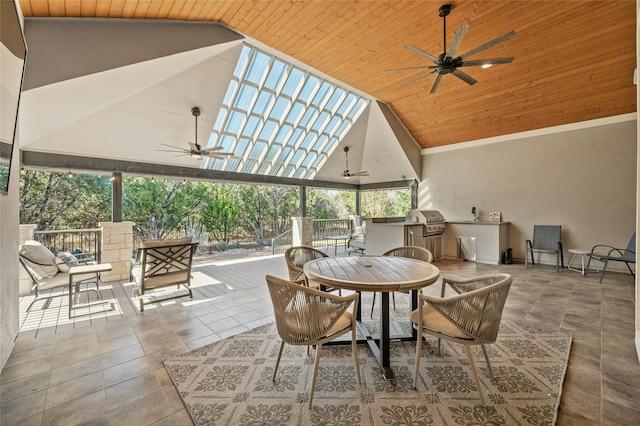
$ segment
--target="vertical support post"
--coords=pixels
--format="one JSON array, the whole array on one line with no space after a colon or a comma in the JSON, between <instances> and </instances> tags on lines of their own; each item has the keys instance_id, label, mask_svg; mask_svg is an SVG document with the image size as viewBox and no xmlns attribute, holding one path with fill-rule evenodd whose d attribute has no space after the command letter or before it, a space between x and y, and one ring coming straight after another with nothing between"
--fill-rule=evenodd
<instances>
[{"instance_id":1,"label":"vertical support post","mask_svg":"<svg viewBox=\"0 0 640 426\"><path fill-rule=\"evenodd\" d=\"M411 185L410 184L411 196L411 209L417 209L418 207L418 183L415 179Z\"/></svg>"},{"instance_id":2,"label":"vertical support post","mask_svg":"<svg viewBox=\"0 0 640 426\"><path fill-rule=\"evenodd\" d=\"M305 186L300 186L300 192L299 199L300 203L299 207L300 213L300 217L306 217L307 213L306 208L306 193L307 187Z\"/></svg>"},{"instance_id":3,"label":"vertical support post","mask_svg":"<svg viewBox=\"0 0 640 426\"><path fill-rule=\"evenodd\" d=\"M122 173L118 172L112 172L112 222L122 222L122 198L123 194L122 187Z\"/></svg>"},{"instance_id":4,"label":"vertical support post","mask_svg":"<svg viewBox=\"0 0 640 426\"><path fill-rule=\"evenodd\" d=\"M356 216L361 216L361 191L359 190L357 190L355 196L355 207L356 211L355 212Z\"/></svg>"}]
</instances>

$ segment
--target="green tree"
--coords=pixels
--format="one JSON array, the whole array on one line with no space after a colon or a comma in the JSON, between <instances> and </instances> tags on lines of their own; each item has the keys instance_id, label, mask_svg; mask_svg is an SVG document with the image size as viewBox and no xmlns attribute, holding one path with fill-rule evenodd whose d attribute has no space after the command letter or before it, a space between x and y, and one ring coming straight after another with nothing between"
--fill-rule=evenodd
<instances>
[{"instance_id":1,"label":"green tree","mask_svg":"<svg viewBox=\"0 0 640 426\"><path fill-rule=\"evenodd\" d=\"M111 220L111 180L106 176L75 174L70 178L67 174L27 170L25 175L21 176L20 189L20 222L24 224L35 224L39 230L46 230L70 228L77 229L98 227L98 222Z\"/></svg>"},{"instance_id":2,"label":"green tree","mask_svg":"<svg viewBox=\"0 0 640 426\"><path fill-rule=\"evenodd\" d=\"M228 241L229 232L233 230L239 218L240 213L239 204L237 200L237 186L229 184L217 184L209 192L201 214L204 226L207 232L213 233L214 237L219 240Z\"/></svg>"},{"instance_id":3,"label":"green tree","mask_svg":"<svg viewBox=\"0 0 640 426\"><path fill-rule=\"evenodd\" d=\"M161 239L171 237L176 231L184 233L187 227L192 227L198 211L204 203L208 189L206 184L162 179L152 180L144 178L124 178L123 183L123 216L128 220L135 222L134 230L142 239Z\"/></svg>"}]
</instances>

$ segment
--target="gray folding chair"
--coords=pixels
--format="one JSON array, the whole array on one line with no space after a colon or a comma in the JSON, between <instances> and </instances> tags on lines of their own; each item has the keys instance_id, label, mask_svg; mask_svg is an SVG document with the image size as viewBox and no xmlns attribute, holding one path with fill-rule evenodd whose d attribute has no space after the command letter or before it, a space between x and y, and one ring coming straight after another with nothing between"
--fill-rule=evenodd
<instances>
[{"instance_id":1,"label":"gray folding chair","mask_svg":"<svg viewBox=\"0 0 640 426\"><path fill-rule=\"evenodd\" d=\"M602 283L603 277L609 262L624 262L635 280L635 275L630 265L630 263L636 264L636 233L634 232L626 248L626 249L617 248L607 245L596 245L592 248L586 270L588 271L592 259L598 261L603 262L603 268L602 268L599 282Z\"/></svg>"},{"instance_id":2,"label":"gray folding chair","mask_svg":"<svg viewBox=\"0 0 640 426\"><path fill-rule=\"evenodd\" d=\"M526 240L525 249L525 268L528 268L528 262L529 254L531 257L531 263L535 265L534 253L543 253L556 254L556 267L558 272L560 269L560 264L564 269L563 250L561 240L561 226L549 225L534 225L533 240Z\"/></svg>"}]
</instances>

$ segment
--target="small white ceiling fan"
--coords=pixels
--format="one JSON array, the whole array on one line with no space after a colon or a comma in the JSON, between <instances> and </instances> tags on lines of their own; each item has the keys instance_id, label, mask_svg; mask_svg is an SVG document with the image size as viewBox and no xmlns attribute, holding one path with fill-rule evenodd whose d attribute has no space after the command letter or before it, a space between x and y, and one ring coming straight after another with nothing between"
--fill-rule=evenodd
<instances>
[{"instance_id":1,"label":"small white ceiling fan","mask_svg":"<svg viewBox=\"0 0 640 426\"><path fill-rule=\"evenodd\" d=\"M352 177L369 176L369 173L366 171L353 172L349 170L348 157L349 147L345 146L343 150L344 150L346 158L346 166L344 171L343 172L343 177L347 179Z\"/></svg>"},{"instance_id":2,"label":"small white ceiling fan","mask_svg":"<svg viewBox=\"0 0 640 426\"><path fill-rule=\"evenodd\" d=\"M188 155L195 159L201 159L202 157L221 158L224 156L234 155L231 153L218 152L224 148L222 146L217 146L210 148L202 148L200 144L197 143L197 119L200 114L200 110L199 107L192 107L191 112L195 119L195 142L188 142L189 149L161 143L161 145L169 147L174 149L169 150L159 149L155 151L164 152L177 152L181 156Z\"/></svg>"}]
</instances>

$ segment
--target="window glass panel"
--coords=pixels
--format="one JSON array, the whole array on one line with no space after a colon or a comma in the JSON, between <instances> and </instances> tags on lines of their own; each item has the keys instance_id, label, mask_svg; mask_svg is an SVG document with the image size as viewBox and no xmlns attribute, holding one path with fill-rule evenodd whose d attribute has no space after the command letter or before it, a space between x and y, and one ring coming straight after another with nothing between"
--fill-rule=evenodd
<instances>
[{"instance_id":1,"label":"window glass panel","mask_svg":"<svg viewBox=\"0 0 640 426\"><path fill-rule=\"evenodd\" d=\"M283 148L282 152L279 157L277 161L283 163L285 163L287 160L292 151L292 148L286 147L284 148Z\"/></svg>"},{"instance_id":2,"label":"window glass panel","mask_svg":"<svg viewBox=\"0 0 640 426\"><path fill-rule=\"evenodd\" d=\"M304 111L304 105L299 102L295 102L292 107L288 115L287 114L286 122L293 124L295 124Z\"/></svg>"},{"instance_id":3,"label":"window glass panel","mask_svg":"<svg viewBox=\"0 0 640 426\"><path fill-rule=\"evenodd\" d=\"M330 110L334 110L342 98L343 94L344 95L345 91L339 88L336 88L333 93L328 102L327 103L326 108Z\"/></svg>"},{"instance_id":4,"label":"window glass panel","mask_svg":"<svg viewBox=\"0 0 640 426\"><path fill-rule=\"evenodd\" d=\"M270 163L263 162L258 169L257 174L262 175L268 174L267 173L268 168L269 170L270 164Z\"/></svg>"},{"instance_id":5,"label":"window glass panel","mask_svg":"<svg viewBox=\"0 0 640 426\"><path fill-rule=\"evenodd\" d=\"M248 156L248 158L254 159L258 160L264 151L267 145L266 143L260 141L255 143Z\"/></svg>"},{"instance_id":6,"label":"window glass panel","mask_svg":"<svg viewBox=\"0 0 640 426\"><path fill-rule=\"evenodd\" d=\"M209 168L215 170L222 170L224 163L225 160L217 158L213 159L210 159L210 164Z\"/></svg>"},{"instance_id":7,"label":"window glass panel","mask_svg":"<svg viewBox=\"0 0 640 426\"><path fill-rule=\"evenodd\" d=\"M273 144L269 147L269 148L265 157L264 160L271 161L276 157L281 148L279 145Z\"/></svg>"},{"instance_id":8,"label":"window glass panel","mask_svg":"<svg viewBox=\"0 0 640 426\"><path fill-rule=\"evenodd\" d=\"M235 111L231 111L225 130L227 132L235 134L239 133L241 127L244 123L245 119L245 115L239 112Z\"/></svg>"},{"instance_id":9,"label":"window glass panel","mask_svg":"<svg viewBox=\"0 0 640 426\"><path fill-rule=\"evenodd\" d=\"M224 108L221 108L216 119L216 121L214 125L214 129L220 130L221 129L227 114L227 109L223 107Z\"/></svg>"},{"instance_id":10,"label":"window glass panel","mask_svg":"<svg viewBox=\"0 0 640 426\"><path fill-rule=\"evenodd\" d=\"M272 168L269 174L273 176L277 176L279 172L282 168L282 164L275 164Z\"/></svg>"},{"instance_id":11,"label":"window glass panel","mask_svg":"<svg viewBox=\"0 0 640 426\"><path fill-rule=\"evenodd\" d=\"M356 97L353 93L349 93L341 104L337 111L337 114L344 115L347 110L354 104Z\"/></svg>"},{"instance_id":12,"label":"window glass panel","mask_svg":"<svg viewBox=\"0 0 640 426\"><path fill-rule=\"evenodd\" d=\"M320 154L315 160L312 165L313 168L317 169L322 163L326 156L325 154Z\"/></svg>"},{"instance_id":13,"label":"window glass panel","mask_svg":"<svg viewBox=\"0 0 640 426\"><path fill-rule=\"evenodd\" d=\"M246 138L241 138L238 142L234 151L234 154L240 156L244 156L250 143L250 140Z\"/></svg>"},{"instance_id":14,"label":"window glass panel","mask_svg":"<svg viewBox=\"0 0 640 426\"><path fill-rule=\"evenodd\" d=\"M250 160L246 161L242 168L241 172L244 173L252 173L255 169L257 165L257 162L253 160Z\"/></svg>"},{"instance_id":15,"label":"window glass panel","mask_svg":"<svg viewBox=\"0 0 640 426\"><path fill-rule=\"evenodd\" d=\"M275 105L270 114L270 117L278 121L282 119L288 110L291 103L291 101L283 97L279 97L276 101Z\"/></svg>"},{"instance_id":16,"label":"window glass panel","mask_svg":"<svg viewBox=\"0 0 640 426\"><path fill-rule=\"evenodd\" d=\"M255 116L251 116L248 120L242 133L243 136L252 137L256 134L258 129L261 124L261 119Z\"/></svg>"},{"instance_id":17,"label":"window glass panel","mask_svg":"<svg viewBox=\"0 0 640 426\"><path fill-rule=\"evenodd\" d=\"M341 122L342 119L338 116L333 116L324 131L329 134L333 133Z\"/></svg>"},{"instance_id":18,"label":"window glass panel","mask_svg":"<svg viewBox=\"0 0 640 426\"><path fill-rule=\"evenodd\" d=\"M311 145L316 139L318 134L311 132L307 134L304 139L300 146L300 148L305 148L305 149Z\"/></svg>"},{"instance_id":19,"label":"window glass panel","mask_svg":"<svg viewBox=\"0 0 640 426\"><path fill-rule=\"evenodd\" d=\"M310 98L314 94L320 83L319 79L315 77L310 75L307 79L301 91L298 96L298 100L299 99L305 102L309 102Z\"/></svg>"},{"instance_id":20,"label":"window glass panel","mask_svg":"<svg viewBox=\"0 0 640 426\"><path fill-rule=\"evenodd\" d=\"M255 51L247 72L245 76L245 79L256 84L260 84L268 68L270 57L266 55L261 52Z\"/></svg>"},{"instance_id":21,"label":"window glass panel","mask_svg":"<svg viewBox=\"0 0 640 426\"><path fill-rule=\"evenodd\" d=\"M273 136L277 128L277 123L273 121L269 120L267 120L261 132L260 131L259 139L268 140Z\"/></svg>"},{"instance_id":22,"label":"window glass panel","mask_svg":"<svg viewBox=\"0 0 640 426\"><path fill-rule=\"evenodd\" d=\"M289 138L291 134L293 129L291 125L286 124L282 126L281 126L279 131L274 139L274 141L282 144L285 144Z\"/></svg>"},{"instance_id":23,"label":"window glass panel","mask_svg":"<svg viewBox=\"0 0 640 426\"><path fill-rule=\"evenodd\" d=\"M321 105L328 94L330 89L333 87L329 83L325 82L324 81L321 87L317 93L313 101L314 106L315 105Z\"/></svg>"},{"instance_id":24,"label":"window glass panel","mask_svg":"<svg viewBox=\"0 0 640 426\"><path fill-rule=\"evenodd\" d=\"M299 168L294 174L293 178L301 178L304 174L306 170L305 168Z\"/></svg>"},{"instance_id":25,"label":"window glass panel","mask_svg":"<svg viewBox=\"0 0 640 426\"><path fill-rule=\"evenodd\" d=\"M295 94L305 74L300 70L296 68L293 68L290 73L286 83L281 92L291 97Z\"/></svg>"},{"instance_id":26,"label":"window glass panel","mask_svg":"<svg viewBox=\"0 0 640 426\"><path fill-rule=\"evenodd\" d=\"M313 152L312 152L308 154L307 155L301 164L303 166L308 166L310 162L314 160L315 159L317 154Z\"/></svg>"},{"instance_id":27,"label":"window glass panel","mask_svg":"<svg viewBox=\"0 0 640 426\"><path fill-rule=\"evenodd\" d=\"M231 171L233 172L237 171L241 163L240 159L236 158L230 158L228 161L226 169L227 171Z\"/></svg>"},{"instance_id":28,"label":"window glass panel","mask_svg":"<svg viewBox=\"0 0 640 426\"><path fill-rule=\"evenodd\" d=\"M222 146L225 152L231 152L231 151L236 140L235 136L232 136L227 134L223 134L221 138L220 146Z\"/></svg>"},{"instance_id":29,"label":"window glass panel","mask_svg":"<svg viewBox=\"0 0 640 426\"><path fill-rule=\"evenodd\" d=\"M238 86L238 82L236 80L232 80L229 85L228 89L225 95L225 97L223 101L224 105L226 106L230 105L231 101L231 100L235 94Z\"/></svg>"},{"instance_id":30,"label":"window glass panel","mask_svg":"<svg viewBox=\"0 0 640 426\"><path fill-rule=\"evenodd\" d=\"M291 146L295 146L301 139L304 135L305 133L303 129L297 128L294 132L290 139L287 141L287 145Z\"/></svg>"},{"instance_id":31,"label":"window glass panel","mask_svg":"<svg viewBox=\"0 0 640 426\"><path fill-rule=\"evenodd\" d=\"M327 136L323 134L324 135L320 135L315 143L312 148L315 151L320 152L324 150L324 146L328 140Z\"/></svg>"},{"instance_id":32,"label":"window glass panel","mask_svg":"<svg viewBox=\"0 0 640 426\"><path fill-rule=\"evenodd\" d=\"M319 132L324 126L329 119L330 115L326 112L322 112L316 120L311 129Z\"/></svg>"},{"instance_id":33,"label":"window glass panel","mask_svg":"<svg viewBox=\"0 0 640 426\"><path fill-rule=\"evenodd\" d=\"M300 126L305 127L307 127L312 120L314 120L317 115L317 111L318 110L313 107L308 109L307 110L304 115L300 122Z\"/></svg>"},{"instance_id":34,"label":"window glass panel","mask_svg":"<svg viewBox=\"0 0 640 426\"><path fill-rule=\"evenodd\" d=\"M286 67L286 64L278 60L275 60L270 71L264 86L274 91L279 85Z\"/></svg>"},{"instance_id":35,"label":"window glass panel","mask_svg":"<svg viewBox=\"0 0 640 426\"><path fill-rule=\"evenodd\" d=\"M251 48L245 45L243 47L234 71L234 77L239 79L244 71L244 70L248 63L248 59L252 50Z\"/></svg>"},{"instance_id":36,"label":"window glass panel","mask_svg":"<svg viewBox=\"0 0 640 426\"><path fill-rule=\"evenodd\" d=\"M270 109L275 97L273 93L262 91L259 96L255 106L254 107L253 112L258 115L264 115L268 109Z\"/></svg>"},{"instance_id":37,"label":"window glass panel","mask_svg":"<svg viewBox=\"0 0 640 426\"><path fill-rule=\"evenodd\" d=\"M358 114L364 109L365 103L364 99L360 98L355 105L348 114L347 117L354 119L356 115L357 114Z\"/></svg>"},{"instance_id":38,"label":"window glass panel","mask_svg":"<svg viewBox=\"0 0 640 426\"><path fill-rule=\"evenodd\" d=\"M291 177L291 176L295 169L292 165L287 165L283 173L282 174L283 177Z\"/></svg>"},{"instance_id":39,"label":"window glass panel","mask_svg":"<svg viewBox=\"0 0 640 426\"><path fill-rule=\"evenodd\" d=\"M293 165L298 164L298 163L301 158L305 153L305 151L300 149L296 151L294 155L290 161L290 163L295 164Z\"/></svg>"},{"instance_id":40,"label":"window glass panel","mask_svg":"<svg viewBox=\"0 0 640 426\"><path fill-rule=\"evenodd\" d=\"M247 110L253 102L257 93L257 88L249 85L243 84L240 88L238 95L234 104L234 107L240 109Z\"/></svg>"},{"instance_id":41,"label":"window glass panel","mask_svg":"<svg viewBox=\"0 0 640 426\"><path fill-rule=\"evenodd\" d=\"M340 126L336 132L336 135L343 137L345 136L345 128L346 130L349 125L350 127L350 122L347 120L345 120Z\"/></svg>"}]
</instances>

